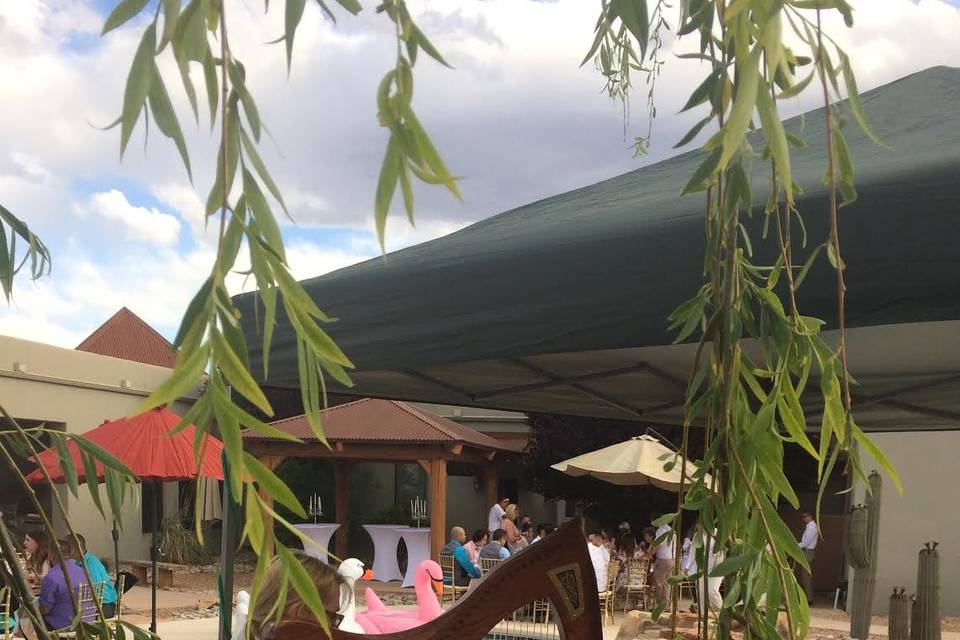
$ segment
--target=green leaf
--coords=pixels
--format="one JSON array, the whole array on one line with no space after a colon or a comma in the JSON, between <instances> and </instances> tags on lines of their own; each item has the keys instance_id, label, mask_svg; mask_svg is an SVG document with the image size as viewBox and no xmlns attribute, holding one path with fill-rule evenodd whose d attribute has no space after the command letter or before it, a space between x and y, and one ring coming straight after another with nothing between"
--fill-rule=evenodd
<instances>
[{"instance_id":1,"label":"green leaf","mask_svg":"<svg viewBox=\"0 0 960 640\"><path fill-rule=\"evenodd\" d=\"M149 0L121 0L107 18L101 32L101 36L116 28L121 26L139 14L147 4Z\"/></svg>"},{"instance_id":2,"label":"green leaf","mask_svg":"<svg viewBox=\"0 0 960 640\"><path fill-rule=\"evenodd\" d=\"M717 83L722 77L715 72L711 72L691 94L683 108L680 111L681 113L689 110L707 101L710 97ZM710 117L705 120L709 121Z\"/></svg>"},{"instance_id":3,"label":"green leaf","mask_svg":"<svg viewBox=\"0 0 960 640\"><path fill-rule=\"evenodd\" d=\"M141 406L139 410L143 410L176 401L197 385L204 371L208 353L206 348L198 348L190 354L179 353L177 365L170 377L154 390Z\"/></svg>"},{"instance_id":4,"label":"green leaf","mask_svg":"<svg viewBox=\"0 0 960 640\"><path fill-rule=\"evenodd\" d=\"M838 50L842 70L848 95L848 98L854 118L861 129L875 144L885 146L870 126L863 108L858 89L854 73L850 64L849 57L843 52Z\"/></svg>"},{"instance_id":5,"label":"green leaf","mask_svg":"<svg viewBox=\"0 0 960 640\"><path fill-rule=\"evenodd\" d=\"M219 97L219 80L217 76L215 63L212 55L209 51L202 61L202 65L210 115L210 125L212 130L216 120Z\"/></svg>"},{"instance_id":6,"label":"green leaf","mask_svg":"<svg viewBox=\"0 0 960 640\"><path fill-rule=\"evenodd\" d=\"M903 485L898 473L890 461L882 451L851 419L850 424L853 431L854 438L863 448L881 467L893 481L899 494L903 495Z\"/></svg>"},{"instance_id":7,"label":"green leaf","mask_svg":"<svg viewBox=\"0 0 960 640\"><path fill-rule=\"evenodd\" d=\"M401 187L405 209L407 214L409 223L414 226L414 196L410 179L408 166L406 162L400 162L400 168L399 179Z\"/></svg>"},{"instance_id":8,"label":"green leaf","mask_svg":"<svg viewBox=\"0 0 960 640\"><path fill-rule=\"evenodd\" d=\"M734 154L741 148L757 101L758 86L760 81L759 64L762 46L757 43L744 60L738 59L738 82L733 104L730 110L728 119L722 130L722 153L718 163L721 168L725 167Z\"/></svg>"},{"instance_id":9,"label":"green leaf","mask_svg":"<svg viewBox=\"0 0 960 640\"><path fill-rule=\"evenodd\" d=\"M301 308L296 305L296 301L288 297L284 291L284 307L290 321L298 330L298 335L308 342L315 353L322 358L346 367L353 367L352 363L335 343Z\"/></svg>"},{"instance_id":10,"label":"green leaf","mask_svg":"<svg viewBox=\"0 0 960 640\"><path fill-rule=\"evenodd\" d=\"M727 558L716 566L709 574L710 577L723 577L731 574L751 565L757 557L755 553L748 553Z\"/></svg>"},{"instance_id":11,"label":"green leaf","mask_svg":"<svg viewBox=\"0 0 960 640\"><path fill-rule=\"evenodd\" d=\"M122 529L123 499L124 492L123 487L123 482L118 473L106 467L104 471L108 500L110 506L113 519L119 529Z\"/></svg>"},{"instance_id":12,"label":"green leaf","mask_svg":"<svg viewBox=\"0 0 960 640\"><path fill-rule=\"evenodd\" d=\"M389 208L399 178L401 167L401 157L393 136L392 135L388 142L378 181L375 198L375 224L381 249L385 253L385 231Z\"/></svg>"},{"instance_id":13,"label":"green leaf","mask_svg":"<svg viewBox=\"0 0 960 640\"><path fill-rule=\"evenodd\" d=\"M300 517L305 518L306 514L302 505L288 486L266 466L253 456L248 453L244 452L244 464L246 469L257 483L260 489L285 506Z\"/></svg>"},{"instance_id":14,"label":"green leaf","mask_svg":"<svg viewBox=\"0 0 960 640\"><path fill-rule=\"evenodd\" d=\"M280 191L268 171L257 150L255 145L248 135L242 127L240 129L240 137L244 151L258 175L271 194L281 206L285 212L288 212Z\"/></svg>"},{"instance_id":15,"label":"green leaf","mask_svg":"<svg viewBox=\"0 0 960 640\"><path fill-rule=\"evenodd\" d=\"M292 585L303 601L327 634L329 635L329 625L325 609L314 582L307 573L300 561L283 545L277 545L277 551Z\"/></svg>"},{"instance_id":16,"label":"green leaf","mask_svg":"<svg viewBox=\"0 0 960 640\"><path fill-rule=\"evenodd\" d=\"M362 9L362 7L358 0L336 0L338 4L353 15L357 15Z\"/></svg>"},{"instance_id":17,"label":"green leaf","mask_svg":"<svg viewBox=\"0 0 960 640\"><path fill-rule=\"evenodd\" d=\"M112 469L121 475L126 476L132 479L136 478L135 474L121 461L111 453L97 444L78 434L66 433L66 437L73 441L77 446L105 467Z\"/></svg>"},{"instance_id":18,"label":"green leaf","mask_svg":"<svg viewBox=\"0 0 960 640\"><path fill-rule=\"evenodd\" d=\"M417 42L420 48L431 57L441 64L449 68L453 68L443 57L430 41L416 25L412 25L412 30L411 39Z\"/></svg>"},{"instance_id":19,"label":"green leaf","mask_svg":"<svg viewBox=\"0 0 960 640\"><path fill-rule=\"evenodd\" d=\"M772 154L777 172L778 182L783 189L788 206L793 203L792 179L790 156L787 138L768 84L764 80L760 80L757 95L757 105L764 134Z\"/></svg>"},{"instance_id":20,"label":"green leaf","mask_svg":"<svg viewBox=\"0 0 960 640\"><path fill-rule=\"evenodd\" d=\"M60 436L53 436L52 440L58 452L59 460L59 465L63 473L67 484L74 497L78 497L78 479L76 469L72 457L66 444L65 438Z\"/></svg>"},{"instance_id":21,"label":"green leaf","mask_svg":"<svg viewBox=\"0 0 960 640\"><path fill-rule=\"evenodd\" d=\"M710 153L698 167L689 181L682 191L682 195L702 191L706 188L706 183L711 179L719 165L722 157L722 148L717 148Z\"/></svg>"},{"instance_id":22,"label":"green leaf","mask_svg":"<svg viewBox=\"0 0 960 640\"><path fill-rule=\"evenodd\" d=\"M854 166L850 151L842 131L838 128L834 130L835 135L834 140L839 178L839 186L841 193L843 205L847 205L856 200L857 194L854 184Z\"/></svg>"},{"instance_id":23,"label":"green leaf","mask_svg":"<svg viewBox=\"0 0 960 640\"><path fill-rule=\"evenodd\" d=\"M243 171L243 192L249 206L252 216L256 223L268 248L274 253L285 260L284 246L279 226L260 188L252 174L244 166Z\"/></svg>"},{"instance_id":24,"label":"green leaf","mask_svg":"<svg viewBox=\"0 0 960 640\"><path fill-rule=\"evenodd\" d=\"M259 141L261 133L261 122L259 112L254 101L245 84L245 70L241 63L237 62L233 62L229 68L230 77L235 89L238 93L246 116L252 130L253 134L255 140Z\"/></svg>"},{"instance_id":25,"label":"green leaf","mask_svg":"<svg viewBox=\"0 0 960 640\"><path fill-rule=\"evenodd\" d=\"M162 50L173 36L175 32L177 20L179 16L181 5L181 0L162 0L164 15L164 28L158 49Z\"/></svg>"},{"instance_id":26,"label":"green leaf","mask_svg":"<svg viewBox=\"0 0 960 640\"><path fill-rule=\"evenodd\" d=\"M100 514L104 517L104 512L100 496L98 476L95 462L92 456L81 454L81 458L84 466L84 479L92 500Z\"/></svg>"},{"instance_id":27,"label":"green leaf","mask_svg":"<svg viewBox=\"0 0 960 640\"><path fill-rule=\"evenodd\" d=\"M233 403L220 376L216 373L209 376L210 394L213 411L228 460L234 471L229 477L230 488L237 497L241 494L242 484L243 445L240 432L240 428L235 416L229 409Z\"/></svg>"},{"instance_id":28,"label":"green leaf","mask_svg":"<svg viewBox=\"0 0 960 640\"><path fill-rule=\"evenodd\" d=\"M199 316L208 306L213 285L213 280L211 275L202 285L188 305L173 343L174 348L180 348L184 343L185 338L187 334L195 325L198 321L205 324L205 319Z\"/></svg>"},{"instance_id":29,"label":"green leaf","mask_svg":"<svg viewBox=\"0 0 960 640\"><path fill-rule=\"evenodd\" d=\"M221 369L225 377L237 392L244 396L267 416L273 416L273 410L269 402L251 375L248 369L244 367L240 358L219 331L212 331L211 336L211 344L215 361Z\"/></svg>"},{"instance_id":30,"label":"green leaf","mask_svg":"<svg viewBox=\"0 0 960 640\"><path fill-rule=\"evenodd\" d=\"M306 0L286 0L285 19L285 40L287 63L288 75L292 62L292 50L296 31L301 20L304 11Z\"/></svg>"},{"instance_id":31,"label":"green leaf","mask_svg":"<svg viewBox=\"0 0 960 640\"><path fill-rule=\"evenodd\" d=\"M133 59L126 83L121 114L121 158L124 152L135 125L142 110L150 89L154 50L156 46L156 24L151 24L144 32Z\"/></svg>"},{"instance_id":32,"label":"green leaf","mask_svg":"<svg viewBox=\"0 0 960 640\"><path fill-rule=\"evenodd\" d=\"M783 521L767 497L761 494L760 499L761 508L766 522L770 529L773 538L772 542L776 547L785 552L803 567L809 568L807 561L793 534Z\"/></svg>"},{"instance_id":33,"label":"green leaf","mask_svg":"<svg viewBox=\"0 0 960 640\"><path fill-rule=\"evenodd\" d=\"M154 119L162 133L173 140L180 154L192 183L192 174L190 162L185 140L169 96L156 63L151 63L151 77L148 96Z\"/></svg>"},{"instance_id":34,"label":"green leaf","mask_svg":"<svg viewBox=\"0 0 960 640\"><path fill-rule=\"evenodd\" d=\"M679 148L687 144L697 136L706 124L712 120L712 116L708 116L701 120L696 124L682 137L680 141L675 144L673 148Z\"/></svg>"}]
</instances>

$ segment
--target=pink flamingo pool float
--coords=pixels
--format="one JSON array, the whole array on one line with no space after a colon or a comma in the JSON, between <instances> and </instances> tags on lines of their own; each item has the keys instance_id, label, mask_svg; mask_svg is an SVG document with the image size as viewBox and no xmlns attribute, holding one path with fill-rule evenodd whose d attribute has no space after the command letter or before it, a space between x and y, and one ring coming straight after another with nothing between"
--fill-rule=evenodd
<instances>
[{"instance_id":1,"label":"pink flamingo pool float","mask_svg":"<svg viewBox=\"0 0 960 640\"><path fill-rule=\"evenodd\" d=\"M430 559L420 563L415 571L415 588L417 608L410 610L388 609L370 587L365 592L367 611L356 614L356 620L366 634L385 634L407 630L424 624L440 616L443 612L433 588L433 583L442 583L443 573L440 565Z\"/></svg>"}]
</instances>

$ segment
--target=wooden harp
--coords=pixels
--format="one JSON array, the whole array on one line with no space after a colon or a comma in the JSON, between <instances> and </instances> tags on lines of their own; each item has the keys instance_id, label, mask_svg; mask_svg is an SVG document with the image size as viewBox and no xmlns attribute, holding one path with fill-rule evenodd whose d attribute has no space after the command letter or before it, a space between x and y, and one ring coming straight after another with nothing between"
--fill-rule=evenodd
<instances>
[{"instance_id":1,"label":"wooden harp","mask_svg":"<svg viewBox=\"0 0 960 640\"><path fill-rule=\"evenodd\" d=\"M602 636L601 618L596 579L584 534L582 521L577 518L560 527L557 531L513 556L485 575L478 584L435 620L407 631L380 635L352 634L334 629L329 637L319 624L303 621L290 621L278 623L268 640L357 640L363 638L375 638L381 640L483 640L487 638L518 639L557 638L563 640L599 640ZM518 612L532 622L521 625L516 624ZM549 616L536 607L549 602Z\"/></svg>"}]
</instances>

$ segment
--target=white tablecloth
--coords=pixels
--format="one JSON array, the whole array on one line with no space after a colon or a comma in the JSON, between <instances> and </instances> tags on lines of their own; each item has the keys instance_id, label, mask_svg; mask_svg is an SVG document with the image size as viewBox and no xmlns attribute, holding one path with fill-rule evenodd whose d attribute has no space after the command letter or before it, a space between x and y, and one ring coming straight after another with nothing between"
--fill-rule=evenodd
<instances>
[{"instance_id":1,"label":"white tablecloth","mask_svg":"<svg viewBox=\"0 0 960 640\"><path fill-rule=\"evenodd\" d=\"M402 585L404 587L409 587L414 586L414 579L415 571L419 564L424 561L430 559L430 528L404 528L398 530L406 545L408 557L407 562L407 568Z\"/></svg>"},{"instance_id":2,"label":"white tablecloth","mask_svg":"<svg viewBox=\"0 0 960 640\"><path fill-rule=\"evenodd\" d=\"M375 580L385 582L401 580L403 576L400 571L397 559L397 549L400 539L400 532L408 527L400 527L396 525L374 525L362 525L370 536L374 545L374 559L372 569Z\"/></svg>"},{"instance_id":3,"label":"white tablecloth","mask_svg":"<svg viewBox=\"0 0 960 640\"><path fill-rule=\"evenodd\" d=\"M334 532L338 529L340 525L336 523L322 523L318 524L300 524L294 525L295 527L318 544L320 548L304 542L304 550L306 554L319 559L325 563L328 563L329 557L326 551L330 544L330 540Z\"/></svg>"}]
</instances>

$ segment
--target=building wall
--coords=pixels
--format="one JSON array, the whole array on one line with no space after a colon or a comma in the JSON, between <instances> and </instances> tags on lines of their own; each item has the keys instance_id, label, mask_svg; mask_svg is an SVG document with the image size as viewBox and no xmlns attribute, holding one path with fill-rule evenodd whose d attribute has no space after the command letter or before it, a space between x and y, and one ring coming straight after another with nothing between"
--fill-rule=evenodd
<instances>
[{"instance_id":1,"label":"building wall","mask_svg":"<svg viewBox=\"0 0 960 640\"><path fill-rule=\"evenodd\" d=\"M9 413L17 419L60 425L69 432L81 434L109 419L115 419L134 413L151 391L168 377L169 369L7 337L0 335L0 401ZM104 522L85 487L81 487L79 498L75 498L63 487L60 492L75 529L86 537L90 549L99 556L113 558L113 549L109 523ZM138 488L126 506L121 519L120 554L122 559L144 559L148 557L149 535L141 533L140 493ZM177 504L177 484L169 483L165 488L165 504L168 514L175 513ZM54 523L59 535L67 531L58 513ZM177 403L171 409L178 413L185 412L189 404ZM101 487L102 501L109 514L105 490Z\"/></svg>"},{"instance_id":2,"label":"building wall","mask_svg":"<svg viewBox=\"0 0 960 640\"><path fill-rule=\"evenodd\" d=\"M879 540L879 561L874 606L874 613L886 613L892 586L906 586L909 594L916 591L918 551L926 541L940 541L941 609L943 615L960 615L960 545L957 533L960 529L960 512L956 507L954 480L957 467L957 453L960 449L960 432L920 432L916 433L873 434L873 439L893 463L903 483L903 495L898 495L892 481L884 473ZM863 502L862 490L855 502ZM871 461L865 460L865 466L868 470Z\"/></svg>"}]
</instances>

